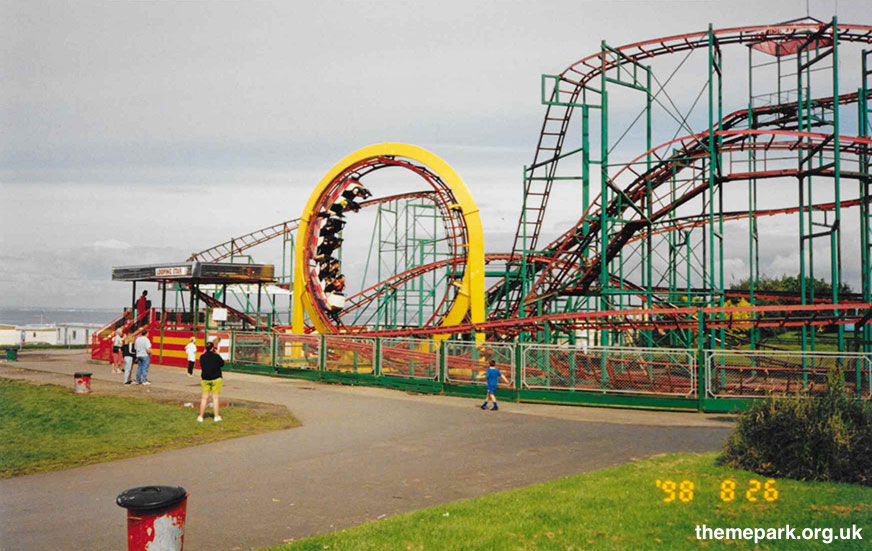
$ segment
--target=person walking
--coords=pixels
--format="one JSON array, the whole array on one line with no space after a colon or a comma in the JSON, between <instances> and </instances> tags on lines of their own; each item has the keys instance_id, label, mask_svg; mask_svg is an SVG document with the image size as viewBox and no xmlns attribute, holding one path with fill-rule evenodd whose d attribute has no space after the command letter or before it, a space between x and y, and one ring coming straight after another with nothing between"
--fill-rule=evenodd
<instances>
[{"instance_id":1,"label":"person walking","mask_svg":"<svg viewBox=\"0 0 872 551\"><path fill-rule=\"evenodd\" d=\"M122 336L122 331L119 327L113 336L112 345L112 373L118 374L122 372L121 368L122 362L122 353L121 349L124 343Z\"/></svg>"},{"instance_id":2,"label":"person walking","mask_svg":"<svg viewBox=\"0 0 872 551\"><path fill-rule=\"evenodd\" d=\"M196 359L197 348L196 343L196 336L191 336L189 341L185 348L185 351L187 355L188 366L187 367L187 376L192 378Z\"/></svg>"},{"instance_id":3,"label":"person walking","mask_svg":"<svg viewBox=\"0 0 872 551\"><path fill-rule=\"evenodd\" d=\"M495 362L492 358L489 362L489 366L484 375L487 382L487 392L485 401L480 405L481 409L486 410L489 401L493 401L492 411L496 411L499 409L495 394L497 390L498 384L501 379L508 384L508 380L495 365Z\"/></svg>"},{"instance_id":4,"label":"person walking","mask_svg":"<svg viewBox=\"0 0 872 551\"><path fill-rule=\"evenodd\" d=\"M134 340L130 334L124 337L124 343L121 350L124 363L124 370L123 378L124 384L132 384L131 373L132 367L135 356L134 345L133 346Z\"/></svg>"},{"instance_id":5,"label":"person walking","mask_svg":"<svg viewBox=\"0 0 872 551\"><path fill-rule=\"evenodd\" d=\"M207 342L205 346L205 352L200 356L201 378L201 384L202 394L199 415L197 419L199 423L203 422L209 394L211 394L213 407L214 422L221 421L219 406L220 402L220 394L223 387L222 368L224 364L223 358L214 351L215 345L211 342Z\"/></svg>"},{"instance_id":6,"label":"person walking","mask_svg":"<svg viewBox=\"0 0 872 551\"><path fill-rule=\"evenodd\" d=\"M148 380L148 372L150 364L150 357L152 350L152 346L144 331L135 339L134 346L138 366L136 380L136 384L148 385L152 384Z\"/></svg>"}]
</instances>

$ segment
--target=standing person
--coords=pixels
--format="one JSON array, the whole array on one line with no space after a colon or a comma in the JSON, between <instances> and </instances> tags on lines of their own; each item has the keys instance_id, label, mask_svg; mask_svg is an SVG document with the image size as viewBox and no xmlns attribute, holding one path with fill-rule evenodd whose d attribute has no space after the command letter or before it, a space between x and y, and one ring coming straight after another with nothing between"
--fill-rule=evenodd
<instances>
[{"instance_id":1,"label":"standing person","mask_svg":"<svg viewBox=\"0 0 872 551\"><path fill-rule=\"evenodd\" d=\"M196 355L197 349L196 342L196 338L197 337L193 336L189 338L189 343L186 345L185 350L187 357L188 364L187 369L187 377L193 377L193 371L196 360Z\"/></svg>"},{"instance_id":2,"label":"standing person","mask_svg":"<svg viewBox=\"0 0 872 551\"><path fill-rule=\"evenodd\" d=\"M152 384L148 380L148 373L150 362L150 357L152 350L151 344L144 331L136 339L134 343L134 347L137 360L139 366L137 371L136 380L136 384L148 385Z\"/></svg>"},{"instance_id":3,"label":"standing person","mask_svg":"<svg viewBox=\"0 0 872 551\"><path fill-rule=\"evenodd\" d=\"M200 357L201 375L201 385L202 393L199 416L196 420L201 424L203 421L206 407L209 395L211 392L214 417L214 422L218 422L222 420L219 409L220 395L223 386L222 369L224 362L220 355L216 353L212 342L206 342L205 351Z\"/></svg>"},{"instance_id":4,"label":"standing person","mask_svg":"<svg viewBox=\"0 0 872 551\"><path fill-rule=\"evenodd\" d=\"M493 406L491 410L495 411L499 410L497 401L495 397L495 393L497 389L500 378L501 379L508 384L508 380L495 365L495 362L492 358L489 362L489 366L484 375L487 382L487 390L486 399L480 407L486 411L489 400L493 402Z\"/></svg>"},{"instance_id":5,"label":"standing person","mask_svg":"<svg viewBox=\"0 0 872 551\"><path fill-rule=\"evenodd\" d=\"M112 347L112 365L113 367L112 372L116 374L121 373L122 357L122 353L121 349L124 343L124 339L122 337L122 331L119 327L113 336Z\"/></svg>"},{"instance_id":6,"label":"standing person","mask_svg":"<svg viewBox=\"0 0 872 551\"><path fill-rule=\"evenodd\" d=\"M124 362L124 373L123 378L124 384L132 384L131 373L132 367L135 356L134 345L133 346L134 340L130 334L124 337L124 343L122 346L122 354Z\"/></svg>"},{"instance_id":7,"label":"standing person","mask_svg":"<svg viewBox=\"0 0 872 551\"><path fill-rule=\"evenodd\" d=\"M137 318L141 318L145 313L147 309L147 297L148 291L145 289L137 300L136 304L137 314Z\"/></svg>"}]
</instances>

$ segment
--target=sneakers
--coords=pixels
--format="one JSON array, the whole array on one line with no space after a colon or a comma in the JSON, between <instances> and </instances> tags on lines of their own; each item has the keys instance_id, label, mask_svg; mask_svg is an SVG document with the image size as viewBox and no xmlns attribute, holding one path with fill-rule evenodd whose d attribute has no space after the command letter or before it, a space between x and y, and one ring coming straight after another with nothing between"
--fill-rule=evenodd
<instances>
[{"instance_id":1,"label":"sneakers","mask_svg":"<svg viewBox=\"0 0 872 551\"><path fill-rule=\"evenodd\" d=\"M499 409L499 408L495 403L494 405L491 409L491 411L498 411Z\"/></svg>"},{"instance_id":2,"label":"sneakers","mask_svg":"<svg viewBox=\"0 0 872 551\"><path fill-rule=\"evenodd\" d=\"M127 381L125 381L124 384L127 385L132 384L133 382L129 380Z\"/></svg>"},{"instance_id":3,"label":"sneakers","mask_svg":"<svg viewBox=\"0 0 872 551\"><path fill-rule=\"evenodd\" d=\"M188 377L193 377L193 374L192 373L188 373L187 376Z\"/></svg>"},{"instance_id":4,"label":"sneakers","mask_svg":"<svg viewBox=\"0 0 872 551\"><path fill-rule=\"evenodd\" d=\"M485 410L487 409L487 403L483 403L480 407L480 409Z\"/></svg>"},{"instance_id":5,"label":"sneakers","mask_svg":"<svg viewBox=\"0 0 872 551\"><path fill-rule=\"evenodd\" d=\"M203 417L198 416L197 421L199 423L203 423L204 420Z\"/></svg>"},{"instance_id":6,"label":"sneakers","mask_svg":"<svg viewBox=\"0 0 872 551\"><path fill-rule=\"evenodd\" d=\"M150 385L152 384L148 381L146 381L140 384L144 385Z\"/></svg>"},{"instance_id":7,"label":"sneakers","mask_svg":"<svg viewBox=\"0 0 872 551\"><path fill-rule=\"evenodd\" d=\"M214 422L218 422L222 421L222 417L218 416L217 416L215 417L214 418Z\"/></svg>"}]
</instances>

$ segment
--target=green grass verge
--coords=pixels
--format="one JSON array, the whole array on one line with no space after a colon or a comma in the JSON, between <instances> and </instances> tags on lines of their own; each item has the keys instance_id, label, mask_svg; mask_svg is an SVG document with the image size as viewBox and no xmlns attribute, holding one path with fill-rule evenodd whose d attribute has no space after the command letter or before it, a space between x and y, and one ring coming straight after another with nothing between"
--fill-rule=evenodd
<instances>
[{"instance_id":1,"label":"green grass verge","mask_svg":"<svg viewBox=\"0 0 872 551\"><path fill-rule=\"evenodd\" d=\"M434 507L272 548L276 551L330 550L343 551L392 549L403 550L614 550L747 549L868 549L872 533L872 488L847 485L778 480L775 486L781 494L776 502L765 502L760 492L756 504L744 500L749 479L766 481L765 477L716 465L714 454L674 454L558 480L544 484ZM863 541L836 541L828 547L820 541L701 541L696 541L695 526L703 524L712 527L780 527L787 524L801 528L812 527L841 528L855 524L862 528ZM692 502L663 503L664 493L654 485L656 480L691 480L696 484ZM740 489L734 502L722 502L719 493L722 480L734 479ZM486 470L486 452L482 468Z\"/></svg>"},{"instance_id":2,"label":"green grass verge","mask_svg":"<svg viewBox=\"0 0 872 551\"><path fill-rule=\"evenodd\" d=\"M226 407L221 410L223 422L215 423L209 418L202 424L196 423L196 412L179 404L160 403L144 398L101 395L75 395L71 389L55 385L36 385L0 378L0 478L79 466L195 445L268 431L290 428L299 425L296 419L283 408Z\"/></svg>"}]
</instances>

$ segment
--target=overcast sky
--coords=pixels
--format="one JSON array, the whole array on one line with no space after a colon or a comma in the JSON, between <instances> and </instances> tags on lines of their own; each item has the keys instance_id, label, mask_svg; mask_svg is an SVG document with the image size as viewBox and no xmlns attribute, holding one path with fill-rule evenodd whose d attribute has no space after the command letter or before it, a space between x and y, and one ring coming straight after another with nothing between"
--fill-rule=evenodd
<instances>
[{"instance_id":1,"label":"overcast sky","mask_svg":"<svg viewBox=\"0 0 872 551\"><path fill-rule=\"evenodd\" d=\"M538 100L541 73L558 73L575 60L597 51L603 38L614 45L707 28L776 22L805 16L806 1L761 1L485 2L49 2L0 0L0 306L116 307L129 301L129 287L109 281L111 265L180 260L200 249L263 226L297 217L311 188L335 162L353 150L374 142L397 141L419 144L444 158L463 176L481 208L489 251L506 251L519 212L522 166L531 161L544 111ZM837 10L841 22L872 24L869 0L810 1L811 15L828 20ZM579 216L575 204L558 204L553 230Z\"/></svg>"}]
</instances>

